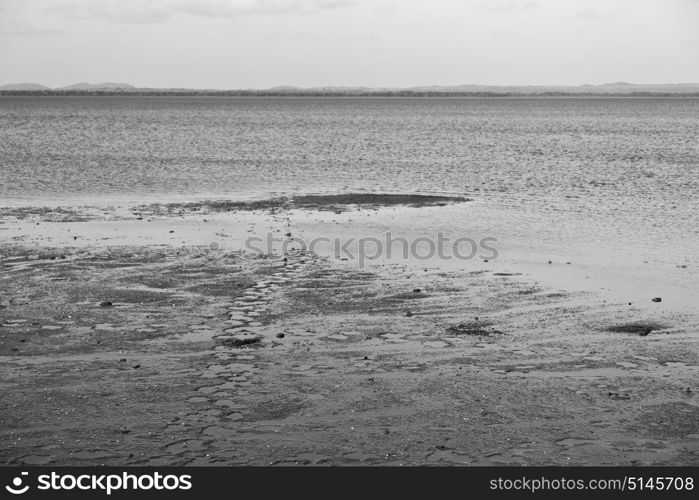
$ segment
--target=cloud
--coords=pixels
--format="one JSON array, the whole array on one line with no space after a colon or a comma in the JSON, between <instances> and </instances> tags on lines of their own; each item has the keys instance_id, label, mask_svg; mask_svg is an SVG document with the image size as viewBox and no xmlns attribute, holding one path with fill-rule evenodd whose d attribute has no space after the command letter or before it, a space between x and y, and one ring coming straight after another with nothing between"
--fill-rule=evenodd
<instances>
[{"instance_id":1,"label":"cloud","mask_svg":"<svg viewBox=\"0 0 699 500\"><path fill-rule=\"evenodd\" d=\"M55 35L60 35L64 33L64 31L56 29L50 29L38 28L27 26L18 26L16 27L4 27L0 28L0 36L32 36Z\"/></svg>"},{"instance_id":2,"label":"cloud","mask_svg":"<svg viewBox=\"0 0 699 500\"><path fill-rule=\"evenodd\" d=\"M537 1L533 0L491 0L481 4L482 8L487 11L494 12L506 13L522 11L530 11L536 9L538 5Z\"/></svg>"},{"instance_id":3,"label":"cloud","mask_svg":"<svg viewBox=\"0 0 699 500\"><path fill-rule=\"evenodd\" d=\"M600 10L589 7L584 7L575 12L574 16L578 18L585 19L591 19L593 20L605 18L605 14L600 11Z\"/></svg>"},{"instance_id":4,"label":"cloud","mask_svg":"<svg viewBox=\"0 0 699 500\"><path fill-rule=\"evenodd\" d=\"M176 15L186 15L210 18L237 18L258 15L291 15L296 14L307 15L347 7L354 4L356 0L170 0L86 0L88 1L72 2L49 8L48 12L61 16L82 20L97 18L112 22L133 24L156 23L166 22Z\"/></svg>"}]
</instances>

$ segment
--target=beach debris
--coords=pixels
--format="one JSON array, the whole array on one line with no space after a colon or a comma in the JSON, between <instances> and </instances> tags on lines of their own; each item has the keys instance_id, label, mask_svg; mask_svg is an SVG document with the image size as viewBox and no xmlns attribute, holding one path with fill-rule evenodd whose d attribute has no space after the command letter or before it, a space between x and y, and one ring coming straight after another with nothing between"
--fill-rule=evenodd
<instances>
[{"instance_id":1,"label":"beach debris","mask_svg":"<svg viewBox=\"0 0 699 500\"><path fill-rule=\"evenodd\" d=\"M618 325L614 325L607 328L607 331L618 333L625 333L636 334L640 336L647 336L654 330L660 330L668 328L667 326L658 323L638 321L630 323Z\"/></svg>"},{"instance_id":2,"label":"beach debris","mask_svg":"<svg viewBox=\"0 0 699 500\"><path fill-rule=\"evenodd\" d=\"M655 297L650 300L653 302L658 303L662 301L661 297Z\"/></svg>"},{"instance_id":3,"label":"beach debris","mask_svg":"<svg viewBox=\"0 0 699 500\"><path fill-rule=\"evenodd\" d=\"M483 321L472 321L450 326L446 329L449 334L456 335L483 336L489 336L493 334L502 334L502 332L492 327L492 323Z\"/></svg>"}]
</instances>

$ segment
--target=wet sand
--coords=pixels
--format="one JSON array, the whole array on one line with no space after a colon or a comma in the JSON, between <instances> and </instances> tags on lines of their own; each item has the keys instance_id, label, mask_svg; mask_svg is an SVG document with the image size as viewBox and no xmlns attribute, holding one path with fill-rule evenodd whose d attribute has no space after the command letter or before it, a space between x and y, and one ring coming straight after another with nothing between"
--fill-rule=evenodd
<instances>
[{"instance_id":1,"label":"wet sand","mask_svg":"<svg viewBox=\"0 0 699 500\"><path fill-rule=\"evenodd\" d=\"M389 223L367 222L414 209L440 221L443 200L407 200L365 199L314 199L248 207L216 205L34 211L4 209L1 223L0 362L3 397L0 403L0 462L7 464L188 464L384 464L557 465L580 464L699 464L699 357L696 310L652 302L650 289L645 300L612 300L588 289L553 287L510 264L476 261L460 267L428 263L378 261L364 269L328 255L297 251L263 258L248 258L235 249L242 236L270 231L280 235L328 234L331 222L340 234L349 227L372 230Z\"/></svg>"}]
</instances>

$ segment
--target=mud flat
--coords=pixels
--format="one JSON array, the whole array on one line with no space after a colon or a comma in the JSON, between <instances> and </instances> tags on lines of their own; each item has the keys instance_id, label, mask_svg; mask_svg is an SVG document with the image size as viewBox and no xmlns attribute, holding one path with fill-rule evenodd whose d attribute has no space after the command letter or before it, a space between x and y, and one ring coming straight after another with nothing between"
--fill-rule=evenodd
<instances>
[{"instance_id":1,"label":"mud flat","mask_svg":"<svg viewBox=\"0 0 699 500\"><path fill-rule=\"evenodd\" d=\"M4 212L0 224L2 246L0 304L0 462L6 464L190 464L466 464L699 464L699 344L696 311L665 309L663 303L609 302L590 292L549 288L527 273L505 272L487 262L460 269L386 261L366 269L300 249L253 258L225 245L209 245L211 234L246 232L301 233L292 212L350 211L357 220L387 205L423 205L437 211L453 200L353 197L299 198L250 207L200 208L190 206L161 211L128 208L123 217L76 208L67 219L34 212Z\"/></svg>"}]
</instances>

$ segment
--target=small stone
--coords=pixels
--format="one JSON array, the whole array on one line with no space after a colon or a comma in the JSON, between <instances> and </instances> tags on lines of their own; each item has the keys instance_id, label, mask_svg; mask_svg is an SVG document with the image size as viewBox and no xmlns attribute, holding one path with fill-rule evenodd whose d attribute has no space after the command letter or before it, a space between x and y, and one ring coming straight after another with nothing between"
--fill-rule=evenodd
<instances>
[{"instance_id":1,"label":"small stone","mask_svg":"<svg viewBox=\"0 0 699 500\"><path fill-rule=\"evenodd\" d=\"M276 334L276 337L279 338L284 338L285 336L285 334L283 333L280 333Z\"/></svg>"},{"instance_id":2,"label":"small stone","mask_svg":"<svg viewBox=\"0 0 699 500\"><path fill-rule=\"evenodd\" d=\"M418 288L414 288L416 289L413 289L413 293L420 293L421 291L422 290Z\"/></svg>"},{"instance_id":3,"label":"small stone","mask_svg":"<svg viewBox=\"0 0 699 500\"><path fill-rule=\"evenodd\" d=\"M655 297L651 299L651 301L657 303L661 302L661 297Z\"/></svg>"},{"instance_id":4,"label":"small stone","mask_svg":"<svg viewBox=\"0 0 699 500\"><path fill-rule=\"evenodd\" d=\"M101 307L110 307L114 304L110 301L103 301L98 305Z\"/></svg>"},{"instance_id":5,"label":"small stone","mask_svg":"<svg viewBox=\"0 0 699 500\"><path fill-rule=\"evenodd\" d=\"M412 312L408 311L405 314L406 317L412 317L414 314Z\"/></svg>"},{"instance_id":6,"label":"small stone","mask_svg":"<svg viewBox=\"0 0 699 500\"><path fill-rule=\"evenodd\" d=\"M646 327L641 331L639 332L639 336L645 336L649 335L652 330L652 327Z\"/></svg>"},{"instance_id":7,"label":"small stone","mask_svg":"<svg viewBox=\"0 0 699 500\"><path fill-rule=\"evenodd\" d=\"M135 365L134 364L133 369L138 369L142 366L139 364Z\"/></svg>"}]
</instances>

